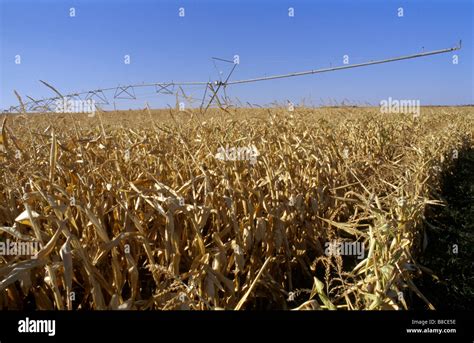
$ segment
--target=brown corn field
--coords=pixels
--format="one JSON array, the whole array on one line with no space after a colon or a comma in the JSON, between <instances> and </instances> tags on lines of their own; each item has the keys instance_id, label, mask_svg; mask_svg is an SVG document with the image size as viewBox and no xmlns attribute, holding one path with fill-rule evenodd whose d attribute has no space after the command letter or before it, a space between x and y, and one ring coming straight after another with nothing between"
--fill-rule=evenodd
<instances>
[{"instance_id":1,"label":"brown corn field","mask_svg":"<svg viewBox=\"0 0 474 343\"><path fill-rule=\"evenodd\" d=\"M443 206L443 200L439 196L442 174L455 163L457 153L473 147L474 109L467 107L425 107L418 118L405 114L381 114L378 108L297 108L292 113L282 108L211 110L204 115L197 110L180 112L176 110L99 112L93 117L80 114L60 114L4 115L2 119L0 154L0 241L38 242L38 250L32 255L0 255L0 309L126 309L203 310L226 309L337 309L350 310L411 309L411 298L416 297L428 308L436 307L417 285L419 276L437 273L418 262L430 242L425 233L425 211L430 206ZM364 248L364 257L325 254L327 242L359 242ZM254 147L254 161L245 158L217 158L219 149Z\"/></svg>"}]
</instances>

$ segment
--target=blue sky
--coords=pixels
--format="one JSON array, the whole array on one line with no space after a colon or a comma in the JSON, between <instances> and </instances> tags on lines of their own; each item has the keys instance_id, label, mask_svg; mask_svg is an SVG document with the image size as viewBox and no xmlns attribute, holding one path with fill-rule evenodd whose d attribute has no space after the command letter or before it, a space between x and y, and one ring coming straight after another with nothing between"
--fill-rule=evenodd
<instances>
[{"instance_id":1,"label":"blue sky","mask_svg":"<svg viewBox=\"0 0 474 343\"><path fill-rule=\"evenodd\" d=\"M36 99L55 95L37 80L46 80L64 93L131 84L167 81L205 81L217 79L218 74L210 57L214 56L231 59L237 53L241 60L231 79L237 79L342 65L343 55L349 55L350 64L395 56L454 46L462 38L464 48L458 52L459 64L452 64L452 53L350 70L229 87L228 95L241 101L264 105L276 101L283 102L287 100L317 105L346 101L377 104L384 99L419 99L422 105L435 104L473 104L473 2L469 0L351 1L309 1L293 0L289 1L141 0L129 1L95 0L0 0L0 43L0 109L18 104L12 89ZM154 108L176 103L173 96L158 96L150 89L137 89L138 100L115 100L118 108L143 107L146 101ZM203 87L184 89L188 93L200 98ZM70 7L75 7L76 17L69 17ZM288 7L294 7L294 17L288 17ZM124 55L130 55L130 65L124 64ZM180 6L185 9L185 17L178 16ZM21 55L21 64L15 64L15 55ZM225 71L226 63L218 63L218 69ZM400 6L404 12L403 18L397 15Z\"/></svg>"}]
</instances>

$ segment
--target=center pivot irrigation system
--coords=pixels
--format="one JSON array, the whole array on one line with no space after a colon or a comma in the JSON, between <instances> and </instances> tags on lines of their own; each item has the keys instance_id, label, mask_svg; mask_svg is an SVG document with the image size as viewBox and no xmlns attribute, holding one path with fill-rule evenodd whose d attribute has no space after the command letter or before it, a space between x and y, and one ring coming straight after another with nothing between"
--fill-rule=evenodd
<instances>
[{"instance_id":1,"label":"center pivot irrigation system","mask_svg":"<svg viewBox=\"0 0 474 343\"><path fill-rule=\"evenodd\" d=\"M11 113L40 112L55 112L54 105L57 100L93 100L95 105L110 105L109 98L118 99L137 99L135 89L144 88L150 88L154 89L153 95L176 95L177 103L180 91L182 96L189 101L194 101L199 100L201 103L200 107L201 111L205 111L215 102L220 107L224 107L218 95L221 90L225 93L224 101L227 101L226 88L233 85L295 77L361 67L423 57L451 52L461 49L461 40L458 45L454 47L379 60L355 64L349 64L336 67L324 68L284 74L231 81L229 80L238 64L236 62L220 58L213 57L215 67L215 61L222 61L233 65L230 71L225 78L221 78L217 81L197 82L162 82L143 84L136 84L78 92L63 95L57 89L45 82L40 80L43 84L52 90L56 95L55 97L45 98L40 100L36 100L29 96L26 97L31 101L23 102L16 90L15 93L19 101L20 105L11 107L3 112ZM204 88L204 95L199 99L187 96L182 88L197 86Z\"/></svg>"}]
</instances>

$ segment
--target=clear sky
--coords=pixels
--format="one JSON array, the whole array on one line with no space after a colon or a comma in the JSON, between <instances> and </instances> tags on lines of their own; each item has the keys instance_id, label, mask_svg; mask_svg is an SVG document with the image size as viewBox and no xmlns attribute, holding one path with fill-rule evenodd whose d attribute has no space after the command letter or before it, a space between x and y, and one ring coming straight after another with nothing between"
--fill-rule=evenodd
<instances>
[{"instance_id":1,"label":"clear sky","mask_svg":"<svg viewBox=\"0 0 474 343\"><path fill-rule=\"evenodd\" d=\"M287 100L317 105L345 101L376 104L385 99L418 99L423 104L473 104L473 0L348 1L290 0L281 1L151 0L119 1L105 0L0 0L0 37L1 41L0 62L0 109L18 104L13 89L24 97L28 95L36 99L55 95L37 80L46 80L64 93L131 84L167 81L205 81L217 79L218 73L212 61L212 56L230 59L237 53L241 60L231 79L237 79L342 65L344 55L348 55L350 64L407 54L455 46L461 38L464 46L458 53L459 64L452 64L453 53L350 70L229 87L228 96L247 102L263 105L276 101L283 102ZM152 89L136 89L139 100L117 100L118 108L143 107L146 100L154 108L176 103L173 96L157 96ZM188 93L200 98L203 87L184 89ZM217 69L224 71L229 67L226 63L217 63ZM130 64L124 64L124 55L130 55ZM294 17L289 16L288 7L294 7ZM75 17L70 17L70 7L75 8ZM21 64L15 64L16 55L21 56ZM185 9L184 17L179 16L180 7ZM403 8L403 17L398 16L399 7Z\"/></svg>"}]
</instances>

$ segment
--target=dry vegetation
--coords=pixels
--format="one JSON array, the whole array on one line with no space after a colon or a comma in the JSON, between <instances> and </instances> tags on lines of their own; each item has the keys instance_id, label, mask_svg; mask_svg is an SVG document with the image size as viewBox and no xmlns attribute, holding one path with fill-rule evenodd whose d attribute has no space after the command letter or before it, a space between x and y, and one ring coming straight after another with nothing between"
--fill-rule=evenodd
<instances>
[{"instance_id":1,"label":"dry vegetation","mask_svg":"<svg viewBox=\"0 0 474 343\"><path fill-rule=\"evenodd\" d=\"M90 119L85 115L45 115L9 116L3 121L0 180L0 239L40 241L42 249L34 256L0 256L0 309L294 309L410 309L409 293L419 296L428 308L433 306L416 286L416 276L431 271L416 262L427 243L422 224L427 205L437 203L441 173L454 163L453 150L471 149L473 142L474 112L472 108L423 108L420 118L402 114L380 114L377 109L342 108L338 109L296 109L293 113L280 109L241 109L228 112L213 110L204 117L198 113L166 111L102 113ZM215 158L218 147L227 145L238 147L255 145L260 153L255 164L245 161L222 161ZM365 259L359 260L350 256L325 256L324 243L335 240L365 243Z\"/></svg>"}]
</instances>

